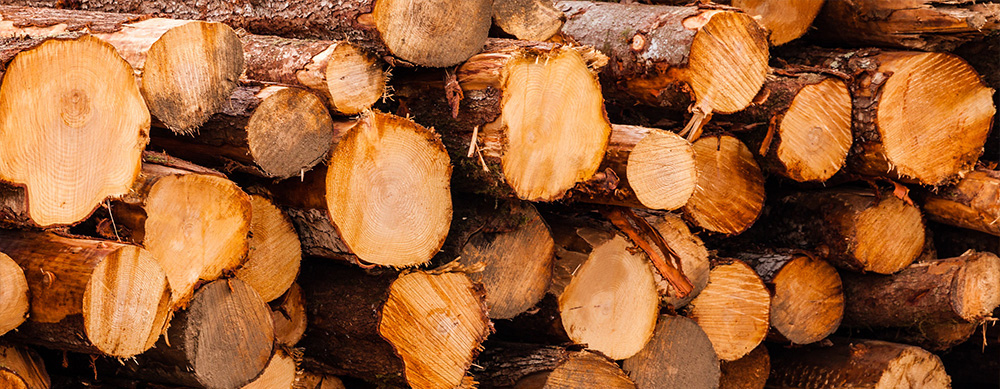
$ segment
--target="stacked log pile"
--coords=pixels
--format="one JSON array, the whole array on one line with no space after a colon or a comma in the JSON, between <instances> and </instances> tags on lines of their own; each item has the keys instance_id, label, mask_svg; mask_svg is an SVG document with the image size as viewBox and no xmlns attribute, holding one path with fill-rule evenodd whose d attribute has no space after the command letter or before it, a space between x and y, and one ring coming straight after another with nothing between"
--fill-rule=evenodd
<instances>
[{"instance_id":1,"label":"stacked log pile","mask_svg":"<svg viewBox=\"0 0 1000 389\"><path fill-rule=\"evenodd\" d=\"M1000 384L1000 376L983 375L1000 365L1000 332L990 326L1000 308L1000 145L994 128L1000 66L982 57L1000 53L1000 3L991 1L757 0L706 1L372 0L232 3L223 1L0 0L0 387L411 388L937 388Z\"/></svg>"}]
</instances>

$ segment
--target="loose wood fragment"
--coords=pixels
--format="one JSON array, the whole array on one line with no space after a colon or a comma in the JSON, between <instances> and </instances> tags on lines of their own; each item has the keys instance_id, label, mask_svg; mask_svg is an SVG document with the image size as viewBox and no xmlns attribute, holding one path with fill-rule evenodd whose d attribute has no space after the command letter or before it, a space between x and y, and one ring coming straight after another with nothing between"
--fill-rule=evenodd
<instances>
[{"instance_id":1,"label":"loose wood fragment","mask_svg":"<svg viewBox=\"0 0 1000 389\"><path fill-rule=\"evenodd\" d=\"M763 389L768 379L770 372L770 359L768 351L764 344L761 344L748 354L734 361L722 361L720 365L721 373L719 389Z\"/></svg>"},{"instance_id":2,"label":"loose wood fragment","mask_svg":"<svg viewBox=\"0 0 1000 389\"><path fill-rule=\"evenodd\" d=\"M11 388L39 389L48 389L51 385L51 381L46 369L43 361L33 350L23 347L0 344L0 372L0 384L7 383L12 384ZM24 385L19 387L18 384Z\"/></svg>"},{"instance_id":3,"label":"loose wood fragment","mask_svg":"<svg viewBox=\"0 0 1000 389\"><path fill-rule=\"evenodd\" d=\"M270 303L271 315L274 325L275 340L278 344L293 347L300 341L304 334L307 326L307 320L305 304L302 295L301 287L297 284L293 284L284 295L275 300Z\"/></svg>"},{"instance_id":4,"label":"loose wood fragment","mask_svg":"<svg viewBox=\"0 0 1000 389\"><path fill-rule=\"evenodd\" d=\"M26 318L29 311L29 288L22 268L6 254L0 253L0 285L4 285L0 290L0 336L18 327Z\"/></svg>"},{"instance_id":5,"label":"loose wood fragment","mask_svg":"<svg viewBox=\"0 0 1000 389\"><path fill-rule=\"evenodd\" d=\"M619 366L604 356L588 350L577 351L557 346L546 346L516 343L496 343L489 346L479 358L472 371L475 378L483 389L508 387L529 388L587 388L591 387L631 389L637 387Z\"/></svg>"},{"instance_id":6,"label":"loose wood fragment","mask_svg":"<svg viewBox=\"0 0 1000 389\"><path fill-rule=\"evenodd\" d=\"M851 387L887 388L949 388L951 380L937 356L915 346L871 340L835 338L834 345L790 349L771 347L771 374L767 385L778 387Z\"/></svg>"},{"instance_id":7,"label":"loose wood fragment","mask_svg":"<svg viewBox=\"0 0 1000 389\"><path fill-rule=\"evenodd\" d=\"M954 185L940 189L936 192L924 192L922 209L930 220L959 227L976 230L1000 236L1000 171L992 170L978 169L967 174L958 182Z\"/></svg>"},{"instance_id":8,"label":"loose wood fragment","mask_svg":"<svg viewBox=\"0 0 1000 389\"><path fill-rule=\"evenodd\" d=\"M682 316L664 316L660 317L652 338L640 352L624 361L623 368L635 382L638 389L676 387L709 388L718 386L720 374L718 358L708 337L702 329L692 320Z\"/></svg>"},{"instance_id":9,"label":"loose wood fragment","mask_svg":"<svg viewBox=\"0 0 1000 389\"><path fill-rule=\"evenodd\" d=\"M764 197L764 177L751 152L741 141L729 135L718 135L700 139L693 144L698 175L698 183L691 198L683 208L684 215L693 225L710 231L728 234L739 234L751 226L757 219L763 209Z\"/></svg>"},{"instance_id":10,"label":"loose wood fragment","mask_svg":"<svg viewBox=\"0 0 1000 389\"><path fill-rule=\"evenodd\" d=\"M551 0L493 0L493 19L495 24L505 32L523 40L544 41L550 39L559 32L565 19L563 13L556 8Z\"/></svg>"},{"instance_id":11,"label":"loose wood fragment","mask_svg":"<svg viewBox=\"0 0 1000 389\"><path fill-rule=\"evenodd\" d=\"M710 272L708 286L689 305L691 310L688 314L708 335L719 358L725 361L733 361L746 355L761 343L767 335L769 323L770 294L753 269L741 261L734 260L715 266Z\"/></svg>"},{"instance_id":12,"label":"loose wood fragment","mask_svg":"<svg viewBox=\"0 0 1000 389\"><path fill-rule=\"evenodd\" d=\"M252 212L247 257L242 267L236 271L235 276L246 282L257 291L264 301L269 302L285 294L297 277L302 255L298 237L291 222L283 212L267 199L258 195L251 195L250 199Z\"/></svg>"}]
</instances>

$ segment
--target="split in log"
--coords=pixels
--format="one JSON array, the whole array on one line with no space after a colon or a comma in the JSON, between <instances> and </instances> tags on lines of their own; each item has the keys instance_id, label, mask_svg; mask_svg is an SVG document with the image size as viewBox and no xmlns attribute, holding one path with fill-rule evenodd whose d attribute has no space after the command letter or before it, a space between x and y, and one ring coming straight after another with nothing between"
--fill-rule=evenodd
<instances>
[{"instance_id":1,"label":"split in log","mask_svg":"<svg viewBox=\"0 0 1000 389\"><path fill-rule=\"evenodd\" d=\"M152 347L164 329L169 312L170 289L166 275L150 252L137 246L105 241L75 239L44 232L0 231L0 251L6 253L24 269L31 297L29 319L20 326L18 331L8 334L20 341L57 349L104 354L124 358L132 357Z\"/></svg>"},{"instance_id":2,"label":"split in log","mask_svg":"<svg viewBox=\"0 0 1000 389\"><path fill-rule=\"evenodd\" d=\"M639 389L649 389L679 387L686 388L716 388L719 384L720 370L718 358L708 337L702 329L692 320L682 316L661 316L653 335L649 342L640 352L624 361L623 368Z\"/></svg>"},{"instance_id":3,"label":"split in log","mask_svg":"<svg viewBox=\"0 0 1000 389\"><path fill-rule=\"evenodd\" d=\"M990 314L1000 303L1000 258L990 253L969 252L960 257L927 262L915 263L895 274L890 275L842 274L846 304L843 325L849 327L907 327L928 323L939 323L951 321L977 321Z\"/></svg>"},{"instance_id":4,"label":"split in log","mask_svg":"<svg viewBox=\"0 0 1000 389\"><path fill-rule=\"evenodd\" d=\"M454 387L460 383L489 331L489 323L482 289L461 273L447 273L437 274L419 271L403 274L384 270L376 274L367 274L361 269L319 260L306 260L299 278L306 304L309 323L305 336L299 344L304 350L304 368L322 373L351 375L377 384L394 385L407 384L414 387Z\"/></svg>"},{"instance_id":5,"label":"split in log","mask_svg":"<svg viewBox=\"0 0 1000 389\"><path fill-rule=\"evenodd\" d=\"M511 387L520 388L564 388L568 389L581 388L635 389L636 385L617 364L605 356L589 350L575 351L565 347L510 343L496 343L489 346L479 358L472 372L482 389Z\"/></svg>"},{"instance_id":6,"label":"split in log","mask_svg":"<svg viewBox=\"0 0 1000 389\"><path fill-rule=\"evenodd\" d=\"M1000 171L992 170L978 169L967 174L958 182L954 185L940 189L935 192L929 192L922 193L923 210L930 220L959 227L980 231L994 235L1000 236Z\"/></svg>"},{"instance_id":7,"label":"split in log","mask_svg":"<svg viewBox=\"0 0 1000 389\"><path fill-rule=\"evenodd\" d=\"M6 254L0 253L0 285L4 285L0 290L0 336L16 328L25 321L29 310L29 289L23 269Z\"/></svg>"},{"instance_id":8,"label":"split in log","mask_svg":"<svg viewBox=\"0 0 1000 389\"><path fill-rule=\"evenodd\" d=\"M44 364L41 358L33 351L27 348L0 344L0 386L6 383L11 384L10 388L38 389L49 389L51 386L51 381ZM18 386L19 383L24 386Z\"/></svg>"},{"instance_id":9,"label":"split in log","mask_svg":"<svg viewBox=\"0 0 1000 389\"><path fill-rule=\"evenodd\" d=\"M794 344L808 344L822 340L837 330L844 315L845 302L842 281L835 268L825 261L815 258L811 253L793 250L756 250L736 253L731 256L745 262L753 268L772 292L770 312L770 323L779 337Z\"/></svg>"},{"instance_id":10,"label":"split in log","mask_svg":"<svg viewBox=\"0 0 1000 389\"><path fill-rule=\"evenodd\" d=\"M770 75L758 97L761 102L753 104L745 110L727 117L716 118L717 121L730 121L741 124L730 127L734 131L740 131L738 135L761 157L762 167L769 171L799 182L825 181L839 171L844 164L853 139L851 132L851 97L846 84L839 79L814 73L802 73L795 76ZM750 131L743 131L740 125Z\"/></svg>"},{"instance_id":11,"label":"split in log","mask_svg":"<svg viewBox=\"0 0 1000 389\"><path fill-rule=\"evenodd\" d=\"M192 136L174 135L169 131L153 129L151 148L164 150L169 154L211 167L219 167L223 170L243 172L265 177L279 179L298 177L328 156L335 127L348 126L352 121L333 121L327 109L320 98L305 90L289 87L271 86L267 87L238 87L229 99L229 103L203 125L196 134Z\"/></svg>"},{"instance_id":12,"label":"split in log","mask_svg":"<svg viewBox=\"0 0 1000 389\"><path fill-rule=\"evenodd\" d=\"M683 209L685 218L695 226L711 231L730 235L742 233L755 222L763 209L764 201L764 177L751 152L742 142L730 135L718 135L700 139L693 143L698 179L698 183L692 196Z\"/></svg>"},{"instance_id":13,"label":"split in log","mask_svg":"<svg viewBox=\"0 0 1000 389\"><path fill-rule=\"evenodd\" d=\"M691 232L687 225L679 215L666 213L655 217L647 219L660 235L668 247L679 257L681 265L680 270L693 286L693 290L685 297L681 298L676 297L676 290L657 273L658 285L667 290L661 292L663 302L677 309L684 307L692 300L707 286L709 279L710 264L708 251L700 238Z\"/></svg>"},{"instance_id":14,"label":"split in log","mask_svg":"<svg viewBox=\"0 0 1000 389\"><path fill-rule=\"evenodd\" d=\"M830 190L811 192L801 192L781 199L757 232L766 233L776 245L815 251L835 266L854 271L864 271L886 274L894 273L913 263L921 254L924 248L926 231L919 208L908 204L890 193L880 194L867 189L839 188Z\"/></svg>"},{"instance_id":15,"label":"split in log","mask_svg":"<svg viewBox=\"0 0 1000 389\"><path fill-rule=\"evenodd\" d=\"M267 303L286 293L293 283L298 274L302 255L298 237L291 222L283 212L262 196L251 195L251 220L249 232L248 251L243 265L234 275L252 286Z\"/></svg>"},{"instance_id":16,"label":"split in log","mask_svg":"<svg viewBox=\"0 0 1000 389\"><path fill-rule=\"evenodd\" d=\"M282 348L276 348L267 365L257 378L250 383L241 388L245 389L293 389L297 376L297 361Z\"/></svg>"},{"instance_id":17,"label":"split in log","mask_svg":"<svg viewBox=\"0 0 1000 389\"><path fill-rule=\"evenodd\" d=\"M495 24L505 32L521 40L542 41L548 40L559 33L565 19L563 13L556 8L551 0L493 0L493 19Z\"/></svg>"},{"instance_id":18,"label":"split in log","mask_svg":"<svg viewBox=\"0 0 1000 389\"><path fill-rule=\"evenodd\" d=\"M951 380L938 357L918 347L873 340L843 339L837 338L832 346L822 346L788 349L777 347L769 348L771 359L771 372L767 384L774 387L822 387L826 388L861 387L878 389L899 388L949 388Z\"/></svg>"},{"instance_id":19,"label":"split in log","mask_svg":"<svg viewBox=\"0 0 1000 389\"><path fill-rule=\"evenodd\" d=\"M3 190L3 218L16 224L46 227L77 224L91 214L106 197L126 194L139 172L140 155L148 140L150 117L129 65L116 52L114 47L91 36L83 36L75 39L4 39L5 44L0 52L0 64L6 65L0 95L0 179L25 188L21 190L10 188Z\"/></svg>"},{"instance_id":20,"label":"split in log","mask_svg":"<svg viewBox=\"0 0 1000 389\"><path fill-rule=\"evenodd\" d=\"M770 294L761 280L750 266L738 260L732 260L727 263L723 260L710 271L708 286L689 304L688 317L694 320L708 335L719 358L724 361L732 361L740 358L749 353L762 342L768 333L769 321Z\"/></svg>"},{"instance_id":21,"label":"split in log","mask_svg":"<svg viewBox=\"0 0 1000 389\"><path fill-rule=\"evenodd\" d=\"M770 373L770 359L768 351L764 344L761 344L748 354L737 360L733 361L722 361L720 365L721 373L719 389L764 389Z\"/></svg>"},{"instance_id":22,"label":"split in log","mask_svg":"<svg viewBox=\"0 0 1000 389\"><path fill-rule=\"evenodd\" d=\"M220 110L227 101L243 68L243 57L239 38L229 26L220 23L154 18L137 15L20 7L0 6L0 16L4 21L0 26L0 36L22 35L51 36L70 32L87 31L112 45L139 75L142 93L150 112L175 133L191 134L214 113ZM74 97L73 104L80 105L89 102L83 97ZM64 58L72 58L74 64L79 63L77 55L64 54ZM90 112L78 109L77 115L87 116ZM77 123L83 123L85 118L77 118ZM61 75L67 74L58 70L52 70Z\"/></svg>"},{"instance_id":23,"label":"split in log","mask_svg":"<svg viewBox=\"0 0 1000 389\"><path fill-rule=\"evenodd\" d=\"M325 98L333 111L345 115L355 115L369 108L385 95L388 76L377 59L358 47L346 41L299 40L272 36L250 34L238 31L242 40L246 66L245 78L255 81L302 86Z\"/></svg>"},{"instance_id":24,"label":"split in log","mask_svg":"<svg viewBox=\"0 0 1000 389\"><path fill-rule=\"evenodd\" d=\"M307 326L307 320L305 304L302 295L301 287L297 284L293 284L284 295L270 303L271 315L274 325L275 340L278 344L293 347L300 341L304 334Z\"/></svg>"}]
</instances>

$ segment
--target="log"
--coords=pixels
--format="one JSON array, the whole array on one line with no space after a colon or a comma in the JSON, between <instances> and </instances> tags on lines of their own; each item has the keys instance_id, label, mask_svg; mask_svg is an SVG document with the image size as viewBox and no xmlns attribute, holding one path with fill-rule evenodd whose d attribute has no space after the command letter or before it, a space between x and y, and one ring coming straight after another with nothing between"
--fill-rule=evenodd
<instances>
[{"instance_id":1,"label":"log","mask_svg":"<svg viewBox=\"0 0 1000 389\"><path fill-rule=\"evenodd\" d=\"M335 127L348 126L352 121L333 121L328 111L319 97L303 89L279 86L237 87L224 109L210 118L193 136L174 135L170 131L155 129L152 134L151 148L210 167L217 167L229 172L241 172L269 178L281 179L300 176L325 158L328 154Z\"/></svg>"},{"instance_id":2,"label":"log","mask_svg":"<svg viewBox=\"0 0 1000 389\"><path fill-rule=\"evenodd\" d=\"M709 231L732 235L741 233L750 227L757 219L763 209L764 199L764 177L751 152L741 141L729 135L718 135L700 139L693 144L698 177L698 183L692 196L682 209L686 220L695 226Z\"/></svg>"},{"instance_id":3,"label":"log","mask_svg":"<svg viewBox=\"0 0 1000 389\"><path fill-rule=\"evenodd\" d=\"M800 73L795 76L771 74L758 96L759 103L754 103L745 110L729 116L719 117L717 121L731 121L735 124L729 128L745 141L760 159L761 167L770 172L798 182L824 182L838 172L844 164L853 139L851 132L851 97L845 82L834 77L813 73Z\"/></svg>"},{"instance_id":4,"label":"log","mask_svg":"<svg viewBox=\"0 0 1000 389\"><path fill-rule=\"evenodd\" d=\"M270 312L266 304L249 285L236 278L228 278L209 282L197 290L187 309L175 313L163 340L159 341L155 347L133 360L127 360L123 363L115 362L118 368L113 374L174 385L210 388L235 388L249 383L261 373L271 357L274 340L273 328L270 317Z\"/></svg>"},{"instance_id":5,"label":"log","mask_svg":"<svg viewBox=\"0 0 1000 389\"><path fill-rule=\"evenodd\" d=\"M340 379L336 376L319 374L307 371L300 371L297 376L293 389L346 389L346 387Z\"/></svg>"},{"instance_id":6,"label":"log","mask_svg":"<svg viewBox=\"0 0 1000 389\"><path fill-rule=\"evenodd\" d=\"M38 354L29 348L0 344L0 384L7 383L13 384L9 388L42 389L48 389L51 385L51 381L44 364ZM22 386L17 386L19 382Z\"/></svg>"},{"instance_id":7,"label":"log","mask_svg":"<svg viewBox=\"0 0 1000 389\"><path fill-rule=\"evenodd\" d=\"M586 388L593 387L623 389L633 389L637 387L616 363L599 353L588 350L575 350L557 346L545 346L517 343L496 343L489 346L479 358L472 371L482 389L510 387L525 388Z\"/></svg>"},{"instance_id":8,"label":"log","mask_svg":"<svg viewBox=\"0 0 1000 389\"><path fill-rule=\"evenodd\" d=\"M689 304L690 309L687 316L695 321L707 334L720 360L731 361L738 359L749 353L763 341L767 334L769 325L770 294L761 280L750 266L738 260L722 260L710 271L708 286Z\"/></svg>"},{"instance_id":9,"label":"log","mask_svg":"<svg viewBox=\"0 0 1000 389\"><path fill-rule=\"evenodd\" d=\"M772 291L770 313L770 323L780 339L796 344L809 344L822 340L837 330L844 315L845 298L841 279L834 267L828 263L815 257L812 253L793 250L749 250L731 255L749 264Z\"/></svg>"},{"instance_id":10,"label":"log","mask_svg":"<svg viewBox=\"0 0 1000 389\"><path fill-rule=\"evenodd\" d=\"M0 290L0 336L16 328L25 321L29 311L29 304L30 298L29 289L25 275L21 267L6 254L0 253L0 285L5 285Z\"/></svg>"},{"instance_id":11,"label":"log","mask_svg":"<svg viewBox=\"0 0 1000 389\"><path fill-rule=\"evenodd\" d=\"M990 253L969 252L960 257L915 263L893 275L842 274L846 304L843 325L849 327L908 327L926 323L939 323L951 321L977 321L990 314L1000 303L1000 258Z\"/></svg>"},{"instance_id":12,"label":"log","mask_svg":"<svg viewBox=\"0 0 1000 389\"><path fill-rule=\"evenodd\" d=\"M812 25L814 20L826 2L825 0L809 0L805 1L797 0L730 0L732 6L739 8L756 19L770 33L769 40L772 46L779 46L794 40L804 35Z\"/></svg>"},{"instance_id":13,"label":"log","mask_svg":"<svg viewBox=\"0 0 1000 389\"><path fill-rule=\"evenodd\" d=\"M659 318L659 322L650 341L640 352L624 361L622 366L636 384L636 389L679 387L702 388L711 388L718 387L720 374L718 358L708 337L702 329L692 320L682 316L663 315Z\"/></svg>"},{"instance_id":14,"label":"log","mask_svg":"<svg viewBox=\"0 0 1000 389\"><path fill-rule=\"evenodd\" d=\"M719 389L763 389L768 379L770 372L770 359L768 351L764 344L761 344L748 354L734 361L723 361L720 363L721 373Z\"/></svg>"},{"instance_id":15,"label":"log","mask_svg":"<svg viewBox=\"0 0 1000 389\"><path fill-rule=\"evenodd\" d=\"M939 189L936 193L931 191L921 191L922 208L929 220L958 227L980 231L994 235L1000 236L1000 171L995 170L978 169L967 174L954 185Z\"/></svg>"},{"instance_id":16,"label":"log","mask_svg":"<svg viewBox=\"0 0 1000 389\"><path fill-rule=\"evenodd\" d=\"M291 222L283 212L263 196L251 195L251 218L248 243L249 249L242 267L235 272L235 276L253 287L265 302L269 302L285 294L292 285L298 274L302 255L298 237Z\"/></svg>"},{"instance_id":17,"label":"log","mask_svg":"<svg viewBox=\"0 0 1000 389\"><path fill-rule=\"evenodd\" d=\"M238 33L242 41L246 65L244 76L249 80L300 86L309 89L323 98L332 111L345 115L355 115L369 108L385 95L388 76L377 59L359 47L347 41L301 40L274 36L249 34L242 30Z\"/></svg>"},{"instance_id":18,"label":"log","mask_svg":"<svg viewBox=\"0 0 1000 389\"><path fill-rule=\"evenodd\" d=\"M0 61L5 71L0 89L0 143L3 147L0 160L0 180L26 189L20 190L9 188L3 189L3 218L16 224L46 227L77 224L91 214L106 197L125 195L138 173L140 154L147 143L150 118L129 66L115 51L114 47L91 36L76 38L22 38L5 39ZM75 134L71 139L59 134Z\"/></svg>"},{"instance_id":19,"label":"log","mask_svg":"<svg viewBox=\"0 0 1000 389\"><path fill-rule=\"evenodd\" d=\"M636 4L617 4L583 1L557 1L556 6L568 17L561 32L582 44L597 47L609 55L611 65L606 67L602 75L609 98L677 109L687 109L693 102L700 114L709 115L713 112L730 113L742 110L750 103L764 82L769 54L766 33L749 15L735 11Z\"/></svg>"},{"instance_id":20,"label":"log","mask_svg":"<svg viewBox=\"0 0 1000 389\"><path fill-rule=\"evenodd\" d=\"M50 36L72 31L87 31L112 45L133 68L138 76L143 97L151 113L173 131L182 134L191 134L214 113L222 109L236 85L236 81L243 68L243 59L239 38L229 26L219 23L144 17L143 15L76 11L39 8L0 6L0 16L5 22L0 28L0 36L14 36L23 35Z\"/></svg>"},{"instance_id":21,"label":"log","mask_svg":"<svg viewBox=\"0 0 1000 389\"><path fill-rule=\"evenodd\" d=\"M444 67L458 64L479 51L487 37L491 22L491 1L476 0L454 8L450 2L439 0L422 0L418 3L399 1L354 0L332 4L319 3L299 4L292 8L285 2L269 0L248 4L237 4L224 1L200 2L194 0L176 1L133 1L125 2L111 0L59 4L66 7L116 12L125 12L145 14L165 14L179 18L217 21L248 30L252 33L339 41L348 40L362 48L383 57L392 56L390 65L411 63L419 66ZM27 3L51 3L46 0L26 0Z\"/></svg>"},{"instance_id":22,"label":"log","mask_svg":"<svg viewBox=\"0 0 1000 389\"><path fill-rule=\"evenodd\" d=\"M276 348L267 365L257 378L241 388L245 389L293 389L297 376L297 361L282 348Z\"/></svg>"},{"instance_id":23,"label":"log","mask_svg":"<svg viewBox=\"0 0 1000 389\"><path fill-rule=\"evenodd\" d=\"M1000 256L1000 237L978 231L955 227L947 225L930 222L928 224L932 233L932 237L939 257L944 258L956 257L960 256L969 250L973 250L981 252L988 252Z\"/></svg>"},{"instance_id":24,"label":"log","mask_svg":"<svg viewBox=\"0 0 1000 389\"><path fill-rule=\"evenodd\" d=\"M271 314L274 326L275 341L280 345L293 347L300 341L304 334L307 326L307 320L305 304L302 295L301 287L297 284L293 284L285 294L274 301L270 302Z\"/></svg>"},{"instance_id":25,"label":"log","mask_svg":"<svg viewBox=\"0 0 1000 389\"><path fill-rule=\"evenodd\" d=\"M921 255L925 245L925 228L919 209L888 193L882 194L873 191L845 187L822 191L802 192L782 198L758 230L779 246L815 251L835 266L848 270L890 274L903 269Z\"/></svg>"},{"instance_id":26,"label":"log","mask_svg":"<svg viewBox=\"0 0 1000 389\"><path fill-rule=\"evenodd\" d=\"M920 323L911 327L895 327L870 329L864 328L851 328L847 331L840 332L859 338L874 339L917 346L936 353L943 352L970 340L978 328L984 325L984 321L979 320L972 322L930 322Z\"/></svg>"},{"instance_id":27,"label":"log","mask_svg":"<svg viewBox=\"0 0 1000 389\"><path fill-rule=\"evenodd\" d=\"M960 388L964 387L969 388L982 388L1000 386L1000 374L983 373L1000 371L1000 347L994 346L983 347L979 342L967 342L946 353L942 353L940 357L948 374L951 376L953 387Z\"/></svg>"},{"instance_id":28,"label":"log","mask_svg":"<svg viewBox=\"0 0 1000 389\"><path fill-rule=\"evenodd\" d=\"M666 291L661 292L663 302L676 309L684 307L700 293L707 285L709 280L710 264L708 251L701 239L696 235L690 232L689 228L679 215L668 213L646 218L662 237L667 246L676 253L680 260L682 273L691 283L694 289L685 297L681 298L677 297L676 290L657 273L658 285Z\"/></svg>"},{"instance_id":29,"label":"log","mask_svg":"<svg viewBox=\"0 0 1000 389\"><path fill-rule=\"evenodd\" d=\"M31 297L29 319L20 326L18 331L8 334L22 342L36 344L56 349L103 354L123 358L129 358L152 347L163 330L168 317L170 290L167 277L150 252L137 246L113 242L71 238L44 232L13 231L1 230L0 235L0 251L8 254L24 271Z\"/></svg>"},{"instance_id":30,"label":"log","mask_svg":"<svg viewBox=\"0 0 1000 389\"><path fill-rule=\"evenodd\" d=\"M371 275L356 267L346 267L334 262L317 260L306 260L299 280L306 304L309 323L305 336L299 344L304 350L306 369L327 374L344 374L364 379L376 384L419 387L453 387L459 384L489 331L488 318L482 289L460 273L432 273L416 271L405 274L384 270Z\"/></svg>"},{"instance_id":31,"label":"log","mask_svg":"<svg viewBox=\"0 0 1000 389\"><path fill-rule=\"evenodd\" d=\"M815 28L809 38L838 45L891 47L927 51L950 51L965 42L980 39L1000 29L1000 4L985 3L967 0L940 2L924 0L898 1L854 0L850 1L828 1L814 22Z\"/></svg>"},{"instance_id":32,"label":"log","mask_svg":"<svg viewBox=\"0 0 1000 389\"><path fill-rule=\"evenodd\" d=\"M945 388L950 387L950 379L938 357L918 347L874 340L848 339L835 338L832 346L787 349L779 347L771 347L771 370L768 385L774 387L820 387L824 388L843 387L892 388L911 388L926 387Z\"/></svg>"},{"instance_id":33,"label":"log","mask_svg":"<svg viewBox=\"0 0 1000 389\"><path fill-rule=\"evenodd\" d=\"M495 24L505 32L521 40L542 41L548 40L559 33L566 16L554 6L552 0L493 0L493 19Z\"/></svg>"},{"instance_id":34,"label":"log","mask_svg":"<svg viewBox=\"0 0 1000 389\"><path fill-rule=\"evenodd\" d=\"M219 174L197 166L181 163L161 154L147 154L140 177L129 194L110 203L108 221L114 229L111 235L145 246L160 264L169 279L172 291L171 304L178 308L190 298L198 282L214 280L242 265L248 250L252 206L249 196L233 183Z\"/></svg>"},{"instance_id":35,"label":"log","mask_svg":"<svg viewBox=\"0 0 1000 389\"><path fill-rule=\"evenodd\" d=\"M995 112L991 97L993 90L986 86L972 67L953 54L891 51L872 49L845 51L811 49L789 54L792 62L853 75L849 87L853 98L852 129L855 141L847 161L847 167L856 174L897 179L926 185L937 186L953 182L972 169L980 155Z\"/></svg>"}]
</instances>

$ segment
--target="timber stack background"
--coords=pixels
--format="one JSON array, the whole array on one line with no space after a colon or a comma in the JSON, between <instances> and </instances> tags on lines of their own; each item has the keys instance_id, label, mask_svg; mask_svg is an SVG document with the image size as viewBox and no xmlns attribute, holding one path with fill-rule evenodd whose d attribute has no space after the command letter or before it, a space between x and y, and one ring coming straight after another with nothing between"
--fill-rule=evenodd
<instances>
[{"instance_id":1,"label":"timber stack background","mask_svg":"<svg viewBox=\"0 0 1000 389\"><path fill-rule=\"evenodd\" d=\"M967 388L1000 386L1000 239L1000 137L995 129L1000 83L1000 2L907 0L634 0L630 1L472 0L218 1L0 0L0 388L92 387L97 388L733 388Z\"/></svg>"}]
</instances>

